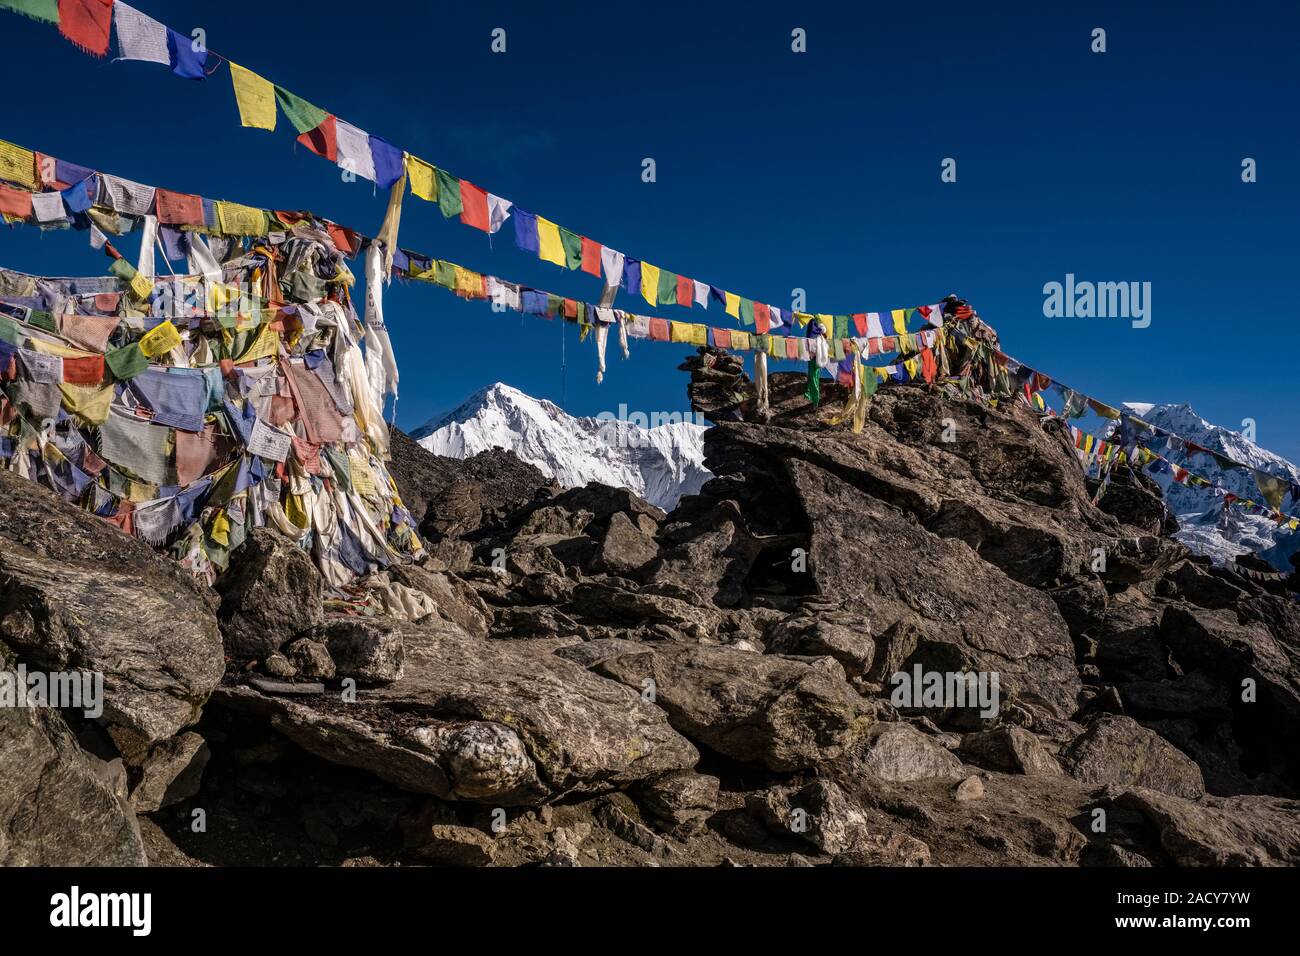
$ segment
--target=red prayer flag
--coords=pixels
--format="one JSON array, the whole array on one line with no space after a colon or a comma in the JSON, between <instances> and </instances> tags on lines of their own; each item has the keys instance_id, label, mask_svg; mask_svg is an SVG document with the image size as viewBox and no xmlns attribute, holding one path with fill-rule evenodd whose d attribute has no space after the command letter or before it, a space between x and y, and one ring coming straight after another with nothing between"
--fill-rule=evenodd
<instances>
[{"instance_id":1,"label":"red prayer flag","mask_svg":"<svg viewBox=\"0 0 1300 956\"><path fill-rule=\"evenodd\" d=\"M63 381L68 384L91 385L98 384L103 381L105 364L103 354L74 358L70 357L63 360Z\"/></svg>"},{"instance_id":2,"label":"red prayer flag","mask_svg":"<svg viewBox=\"0 0 1300 956\"><path fill-rule=\"evenodd\" d=\"M864 337L867 333L867 317L866 313L858 313L851 316L859 337Z\"/></svg>"},{"instance_id":3,"label":"red prayer flag","mask_svg":"<svg viewBox=\"0 0 1300 956\"><path fill-rule=\"evenodd\" d=\"M686 307L691 307L693 304L694 288L694 281L684 276L679 275L677 279L677 304Z\"/></svg>"},{"instance_id":4,"label":"red prayer flag","mask_svg":"<svg viewBox=\"0 0 1300 956\"><path fill-rule=\"evenodd\" d=\"M578 304L576 300L565 298L562 304L562 314L565 319L576 321L578 314Z\"/></svg>"},{"instance_id":5,"label":"red prayer flag","mask_svg":"<svg viewBox=\"0 0 1300 956\"><path fill-rule=\"evenodd\" d=\"M108 52L113 0L59 0L58 5L60 33L84 52L104 57Z\"/></svg>"},{"instance_id":6,"label":"red prayer flag","mask_svg":"<svg viewBox=\"0 0 1300 956\"><path fill-rule=\"evenodd\" d=\"M753 312L756 330L758 334L768 334L770 327L770 311L768 306L762 303L755 302L753 308Z\"/></svg>"},{"instance_id":7,"label":"red prayer flag","mask_svg":"<svg viewBox=\"0 0 1300 956\"><path fill-rule=\"evenodd\" d=\"M799 359L799 340L793 336L788 336L785 341L786 357L792 359Z\"/></svg>"},{"instance_id":8,"label":"red prayer flag","mask_svg":"<svg viewBox=\"0 0 1300 956\"><path fill-rule=\"evenodd\" d=\"M715 346L719 348L728 349L731 347L731 330L721 328L717 328L712 330Z\"/></svg>"},{"instance_id":9,"label":"red prayer flag","mask_svg":"<svg viewBox=\"0 0 1300 956\"><path fill-rule=\"evenodd\" d=\"M582 271L598 277L601 275L601 261L602 245L585 237L581 237Z\"/></svg>"},{"instance_id":10,"label":"red prayer flag","mask_svg":"<svg viewBox=\"0 0 1300 956\"><path fill-rule=\"evenodd\" d=\"M181 225L204 226L203 202L200 196L169 191L160 188L156 190L156 209L159 222L170 225Z\"/></svg>"},{"instance_id":11,"label":"red prayer flag","mask_svg":"<svg viewBox=\"0 0 1300 956\"><path fill-rule=\"evenodd\" d=\"M649 323L650 327L650 339L657 341L670 341L670 332L668 320L657 318L651 318Z\"/></svg>"},{"instance_id":12,"label":"red prayer flag","mask_svg":"<svg viewBox=\"0 0 1300 956\"><path fill-rule=\"evenodd\" d=\"M33 213L32 194L29 192L0 185L0 213L25 219L30 219Z\"/></svg>"},{"instance_id":13,"label":"red prayer flag","mask_svg":"<svg viewBox=\"0 0 1300 956\"><path fill-rule=\"evenodd\" d=\"M462 209L460 219L463 224L488 232L490 228L487 195L486 191L463 179L460 182Z\"/></svg>"},{"instance_id":14,"label":"red prayer flag","mask_svg":"<svg viewBox=\"0 0 1300 956\"><path fill-rule=\"evenodd\" d=\"M332 162L337 162L337 118L330 114L319 126L314 129L301 134L297 140L312 151Z\"/></svg>"},{"instance_id":15,"label":"red prayer flag","mask_svg":"<svg viewBox=\"0 0 1300 956\"><path fill-rule=\"evenodd\" d=\"M335 245L339 250L347 255L351 255L358 251L358 245L353 231L345 227L329 222L327 229Z\"/></svg>"}]
</instances>

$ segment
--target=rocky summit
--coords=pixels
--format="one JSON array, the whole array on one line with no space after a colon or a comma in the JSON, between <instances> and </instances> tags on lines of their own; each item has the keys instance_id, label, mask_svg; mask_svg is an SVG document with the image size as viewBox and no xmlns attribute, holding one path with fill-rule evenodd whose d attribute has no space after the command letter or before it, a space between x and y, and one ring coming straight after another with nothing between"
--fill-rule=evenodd
<instances>
[{"instance_id":1,"label":"rocky summit","mask_svg":"<svg viewBox=\"0 0 1300 956\"><path fill-rule=\"evenodd\" d=\"M138 541L9 473L0 473L0 650L5 668L102 674L103 710L0 707L0 863L58 865L467 865L1275 866L1300 864L1300 578L1241 561L1216 564L1185 549L1154 481L1120 468L1103 496L1085 479L1063 427L1017 403L994 407L916 383L881 387L859 432L832 423L844 391L827 383L819 409L803 399L804 376L772 374L763 412L736 356L703 348L685 363L692 407L714 423L703 436L708 481L666 513L625 488L595 483L566 488L506 450L442 459L394 431L389 468L428 551L418 563L379 568L347 590L330 590L306 556L272 528L254 530L211 589Z\"/></svg>"}]
</instances>

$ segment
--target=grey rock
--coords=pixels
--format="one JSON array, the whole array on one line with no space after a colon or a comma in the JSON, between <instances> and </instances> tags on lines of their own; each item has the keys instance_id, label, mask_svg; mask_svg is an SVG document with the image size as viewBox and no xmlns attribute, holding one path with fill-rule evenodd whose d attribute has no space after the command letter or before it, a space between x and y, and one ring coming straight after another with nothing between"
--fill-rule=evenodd
<instances>
[{"instance_id":1,"label":"grey rock","mask_svg":"<svg viewBox=\"0 0 1300 956\"><path fill-rule=\"evenodd\" d=\"M1034 734L1018 726L1007 725L964 735L960 749L962 755L984 766L1012 773L1058 775L1062 773L1059 763Z\"/></svg>"},{"instance_id":2,"label":"grey rock","mask_svg":"<svg viewBox=\"0 0 1300 956\"><path fill-rule=\"evenodd\" d=\"M939 743L905 723L885 723L874 726L860 743L854 747L851 757L855 770L866 776L893 782L904 782L929 779L955 779L962 774L962 762Z\"/></svg>"},{"instance_id":3,"label":"grey rock","mask_svg":"<svg viewBox=\"0 0 1300 956\"><path fill-rule=\"evenodd\" d=\"M238 659L261 659L296 637L318 629L323 622L322 580L309 555L280 534L265 528L255 528L232 557L230 569L219 579L216 588L221 597L218 618L228 654Z\"/></svg>"},{"instance_id":4,"label":"grey rock","mask_svg":"<svg viewBox=\"0 0 1300 956\"><path fill-rule=\"evenodd\" d=\"M420 625L402 621L394 618L358 618L342 616L332 616L326 621L324 629L325 644L334 663L336 677L350 677L367 684L390 683L399 679L403 672L405 653L404 635L418 630Z\"/></svg>"},{"instance_id":5,"label":"grey rock","mask_svg":"<svg viewBox=\"0 0 1300 956\"><path fill-rule=\"evenodd\" d=\"M328 649L324 643L308 638L299 638L285 647L285 655L293 665L298 675L304 678L328 680L334 678L336 671L335 665Z\"/></svg>"},{"instance_id":6,"label":"grey rock","mask_svg":"<svg viewBox=\"0 0 1300 956\"><path fill-rule=\"evenodd\" d=\"M1085 783L1145 788L1189 799L1197 799L1205 794L1205 785L1201 770L1193 760L1156 734L1127 716L1099 715L1088 727L1061 755L1061 763L1071 776Z\"/></svg>"}]
</instances>

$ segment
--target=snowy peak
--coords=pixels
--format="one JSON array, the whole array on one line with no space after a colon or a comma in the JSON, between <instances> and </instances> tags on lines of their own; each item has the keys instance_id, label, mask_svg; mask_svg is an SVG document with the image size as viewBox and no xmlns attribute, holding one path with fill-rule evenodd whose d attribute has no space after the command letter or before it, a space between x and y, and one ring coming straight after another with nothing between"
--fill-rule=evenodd
<instances>
[{"instance_id":1,"label":"snowy peak","mask_svg":"<svg viewBox=\"0 0 1300 956\"><path fill-rule=\"evenodd\" d=\"M695 493L711 475L703 466L703 425L688 413L640 417L622 410L592 418L573 417L551 402L535 398L504 383L496 383L474 393L456 409L416 430L413 435L423 447L438 455L463 459L494 447L508 449L566 487L576 487L594 481L627 488L657 506L669 511L683 495Z\"/></svg>"},{"instance_id":2,"label":"snowy peak","mask_svg":"<svg viewBox=\"0 0 1300 956\"><path fill-rule=\"evenodd\" d=\"M1259 552L1280 568L1290 570L1284 559L1300 544L1300 535L1278 527L1263 514L1248 514L1236 509L1223 509L1222 500L1208 490L1177 484L1168 473L1151 476L1162 485L1169 508L1177 515L1181 529L1175 537L1197 554L1204 554L1221 563L1248 552ZM1265 449L1238 432L1211 423L1197 414L1190 404L1157 404L1129 402L1122 409L1150 424L1247 466L1300 484L1300 467ZM1203 454L1189 455L1181 447L1167 448L1152 445L1155 452L1243 498L1263 501L1252 471L1243 468L1221 469L1213 460ZM1295 514L1297 503L1288 496L1282 509Z\"/></svg>"}]
</instances>

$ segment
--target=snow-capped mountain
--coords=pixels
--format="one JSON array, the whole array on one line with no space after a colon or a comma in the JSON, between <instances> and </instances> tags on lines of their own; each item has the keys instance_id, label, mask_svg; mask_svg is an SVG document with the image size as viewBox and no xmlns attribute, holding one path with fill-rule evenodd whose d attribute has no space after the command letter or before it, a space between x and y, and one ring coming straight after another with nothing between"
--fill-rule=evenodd
<instances>
[{"instance_id":1,"label":"snow-capped mountain","mask_svg":"<svg viewBox=\"0 0 1300 956\"><path fill-rule=\"evenodd\" d=\"M687 412L648 418L643 426L637 413L586 418L572 416L549 401L536 399L501 382L478 391L452 412L417 429L412 435L420 445L437 455L462 459L494 447L508 449L566 487L578 487L592 481L627 488L661 509L671 510L683 495L695 493L712 475L703 466L703 426Z\"/></svg>"},{"instance_id":2,"label":"snow-capped mountain","mask_svg":"<svg viewBox=\"0 0 1300 956\"><path fill-rule=\"evenodd\" d=\"M1240 554L1256 552L1282 570L1291 570L1287 559L1300 548L1300 533L1282 529L1264 515L1248 514L1238 508L1223 509L1221 500L1211 490L1177 484L1169 473L1151 475L1162 486L1168 504L1182 526L1176 537L1195 553L1206 555L1223 564ZM1204 420L1187 404L1152 404L1124 403L1124 410L1149 423L1248 466L1300 484L1300 468L1285 459L1258 446L1239 433ZM1152 449L1169 460L1203 476L1238 496L1263 503L1263 498L1250 471L1241 468L1221 469L1210 456L1199 454L1189 457L1181 448L1165 449L1153 444ZM1295 514L1297 502L1288 494L1283 503L1283 511Z\"/></svg>"}]
</instances>

